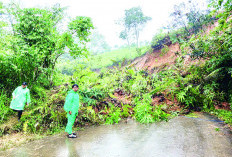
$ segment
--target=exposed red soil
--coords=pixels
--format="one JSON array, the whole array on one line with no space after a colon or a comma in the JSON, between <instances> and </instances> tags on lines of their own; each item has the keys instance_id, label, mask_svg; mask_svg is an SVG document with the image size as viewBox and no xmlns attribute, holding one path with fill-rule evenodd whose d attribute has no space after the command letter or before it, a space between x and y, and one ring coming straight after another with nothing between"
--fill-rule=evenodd
<instances>
[{"instance_id":1,"label":"exposed red soil","mask_svg":"<svg viewBox=\"0 0 232 157\"><path fill-rule=\"evenodd\" d=\"M135 68L140 69L144 69L151 70L155 68L155 67L159 67L165 64L174 64L174 62L177 56L176 57L175 53L180 51L179 44L173 44L169 46L168 45L168 50L169 49L167 53L161 56L161 50L162 49L153 51L153 53L148 53L144 56L142 58L138 58L133 61L132 64L133 64Z\"/></svg>"},{"instance_id":2,"label":"exposed red soil","mask_svg":"<svg viewBox=\"0 0 232 157\"><path fill-rule=\"evenodd\" d=\"M218 26L219 23L217 21L213 24L203 28L205 30L204 34L209 34L210 31L214 29L212 28L216 28L214 27Z\"/></svg>"},{"instance_id":3,"label":"exposed red soil","mask_svg":"<svg viewBox=\"0 0 232 157\"><path fill-rule=\"evenodd\" d=\"M166 106L162 109L169 113L173 111L181 112L183 109L179 104L177 100L176 99L175 97L174 100L168 99L170 98L166 98L163 96L155 96L152 100L152 105L155 106L160 105L164 105Z\"/></svg>"},{"instance_id":4,"label":"exposed red soil","mask_svg":"<svg viewBox=\"0 0 232 157\"><path fill-rule=\"evenodd\" d=\"M139 58L137 58L130 64L134 67L139 70L147 70L151 72L152 72L156 69L163 69L165 66L169 66L175 64L175 61L178 56L177 55L180 51L180 47L178 43L174 44L172 44L168 47L168 51L167 53L162 55L161 49L157 50L155 50L151 53L147 53L143 56ZM177 100L172 101L172 100L165 98L164 100L160 101L162 96L160 97L158 96L153 98L152 105L156 106L154 105L166 104L169 111L181 111L181 107L178 104ZM181 70L185 69L184 67L186 67L190 65L198 65L205 62L208 59L192 60L191 57L188 55L184 56L181 57L184 59L184 65L183 69ZM201 35L209 34L211 30L213 30L217 25L218 27L218 24L217 20L214 24L207 26L203 27L204 31ZM230 104L225 102L215 106L216 109L221 109L230 110ZM120 100L127 103L128 102L124 96L115 94L116 98ZM187 72L185 70L180 72L181 74L185 75L185 72L187 76Z\"/></svg>"},{"instance_id":5,"label":"exposed red soil","mask_svg":"<svg viewBox=\"0 0 232 157\"><path fill-rule=\"evenodd\" d=\"M168 52L162 56L161 49L157 50L155 50L151 53L147 53L143 56L134 60L131 65L133 65L136 69L143 70L141 69L146 70L153 71L154 69L166 66L171 65L175 63L175 60L177 57L176 53L177 55L180 51L180 48L178 43L174 44L170 44L172 45L168 46ZM194 64L198 63L205 62L205 60L196 60L192 61L189 55L185 56L183 56L184 58L184 63L185 65ZM202 34L202 35L207 34L217 26L218 26L218 22L217 21L213 24L208 26L203 27L204 31Z\"/></svg>"},{"instance_id":6,"label":"exposed red soil","mask_svg":"<svg viewBox=\"0 0 232 157\"><path fill-rule=\"evenodd\" d=\"M179 104L175 97L174 100L172 100L161 95L162 96L155 96L152 98L152 102L151 105L155 106L164 105L164 107L162 109L166 111L167 113L171 113L173 111L181 112L183 109ZM131 98L133 97L130 95L128 95L120 90L114 93L115 98L110 101L116 101L113 103L120 107L123 107L120 105L125 104L132 104Z\"/></svg>"},{"instance_id":7,"label":"exposed red soil","mask_svg":"<svg viewBox=\"0 0 232 157\"><path fill-rule=\"evenodd\" d=\"M133 96L121 95L117 93L114 93L114 96L118 98L115 98L120 102L124 104L131 104L131 97Z\"/></svg>"},{"instance_id":8,"label":"exposed red soil","mask_svg":"<svg viewBox=\"0 0 232 157\"><path fill-rule=\"evenodd\" d=\"M215 104L215 109L221 109L230 111L231 109L230 104L227 102L224 102L220 103L216 105Z\"/></svg>"}]
</instances>

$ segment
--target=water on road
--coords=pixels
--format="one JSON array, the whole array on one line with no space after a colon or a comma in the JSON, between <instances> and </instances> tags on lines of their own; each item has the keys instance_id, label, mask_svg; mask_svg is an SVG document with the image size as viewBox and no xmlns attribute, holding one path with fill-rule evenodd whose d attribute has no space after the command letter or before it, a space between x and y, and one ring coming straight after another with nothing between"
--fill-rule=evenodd
<instances>
[{"instance_id":1,"label":"water on road","mask_svg":"<svg viewBox=\"0 0 232 157\"><path fill-rule=\"evenodd\" d=\"M115 125L107 125L91 127L78 132L78 138L74 139L69 139L64 135L59 135L28 143L20 147L5 151L0 153L0 156L25 157L37 156L46 157L123 157L232 157L232 136L230 132L223 127L223 123L212 117L207 114L200 114L198 118L177 117L167 122L162 122L145 125L136 122L130 119L127 123L122 123Z\"/></svg>"}]
</instances>

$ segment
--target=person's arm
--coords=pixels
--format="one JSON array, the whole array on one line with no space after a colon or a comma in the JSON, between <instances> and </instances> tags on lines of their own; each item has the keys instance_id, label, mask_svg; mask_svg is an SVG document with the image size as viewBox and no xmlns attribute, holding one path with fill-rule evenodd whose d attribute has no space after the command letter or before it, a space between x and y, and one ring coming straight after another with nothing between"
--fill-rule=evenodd
<instances>
[{"instance_id":1,"label":"person's arm","mask_svg":"<svg viewBox=\"0 0 232 157\"><path fill-rule=\"evenodd\" d=\"M68 94L66 97L65 103L64 106L64 110L67 112L71 111L71 107L70 109L72 100L72 94Z\"/></svg>"},{"instance_id":2,"label":"person's arm","mask_svg":"<svg viewBox=\"0 0 232 157\"><path fill-rule=\"evenodd\" d=\"M13 94L13 99L15 99L17 94L18 88L18 87L13 91L12 96Z\"/></svg>"},{"instance_id":3,"label":"person's arm","mask_svg":"<svg viewBox=\"0 0 232 157\"><path fill-rule=\"evenodd\" d=\"M28 92L26 94L26 100L28 106L31 101L30 96L30 91L28 89Z\"/></svg>"}]
</instances>

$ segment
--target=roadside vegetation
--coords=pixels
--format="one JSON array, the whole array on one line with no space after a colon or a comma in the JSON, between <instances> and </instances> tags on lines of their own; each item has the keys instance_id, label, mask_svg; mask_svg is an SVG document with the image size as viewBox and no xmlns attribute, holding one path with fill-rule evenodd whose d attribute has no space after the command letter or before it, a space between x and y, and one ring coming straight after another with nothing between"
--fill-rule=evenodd
<instances>
[{"instance_id":1,"label":"roadside vegetation","mask_svg":"<svg viewBox=\"0 0 232 157\"><path fill-rule=\"evenodd\" d=\"M70 22L68 30L62 34L55 30L56 22L61 20L63 9L57 6L49 10L33 8L24 10L13 6L1 6L1 12L7 12L18 20L16 24L12 25L12 33L3 30L9 24L1 20L0 58L1 62L0 67L1 78L0 83L0 136L16 133L48 135L63 131L66 124L66 113L63 109L65 96L73 83L78 83L81 106L75 124L78 129L87 125L114 124L130 118L145 124L169 119L180 114L186 114L196 111L208 112L217 116L231 126L232 122L232 40L231 35L232 29L231 6L232 0L215 0L211 2L212 12L198 12L190 9L188 16L180 19L187 19L185 25L177 27L168 33L162 33L155 35L150 47L134 48L117 50L89 57L89 62L78 59L86 55L86 45L90 31L93 27L90 19L85 17L78 17ZM128 65L129 61L146 53L153 53L149 50L161 49L164 54L169 44L179 43L181 51L176 54L177 58L173 65L158 67L154 72L136 69ZM32 103L26 109L19 123L14 120L15 114L9 107L12 90L23 81L27 81L31 90ZM32 18L36 21L44 23L44 27L31 30L36 23L27 23L28 18ZM68 46L70 59L59 58ZM191 56L192 63L185 65L184 61L186 56ZM206 27L215 23L219 24L206 33ZM176 20L182 14L172 14ZM47 23L52 16L54 21ZM74 42L77 37L81 43ZM55 49L50 50L50 43ZM45 39L48 41L43 43L41 39ZM98 72L92 71L98 68ZM21 12L25 14L15 14ZM30 16L35 14L40 16ZM46 32L41 36L41 32ZM13 122L7 125L9 121ZM41 16L47 17L42 19Z\"/></svg>"}]
</instances>

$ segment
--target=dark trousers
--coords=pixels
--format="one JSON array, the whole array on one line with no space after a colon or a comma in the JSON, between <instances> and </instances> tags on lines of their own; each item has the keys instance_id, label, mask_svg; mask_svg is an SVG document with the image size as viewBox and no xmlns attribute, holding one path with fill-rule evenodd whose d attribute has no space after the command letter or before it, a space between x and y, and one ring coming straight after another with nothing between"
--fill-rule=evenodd
<instances>
[{"instance_id":1,"label":"dark trousers","mask_svg":"<svg viewBox=\"0 0 232 157\"><path fill-rule=\"evenodd\" d=\"M18 112L18 118L20 121L20 119L22 115L23 110L14 110L12 111Z\"/></svg>"}]
</instances>

